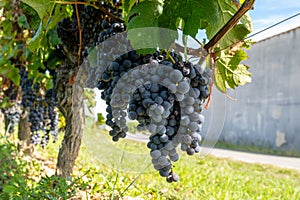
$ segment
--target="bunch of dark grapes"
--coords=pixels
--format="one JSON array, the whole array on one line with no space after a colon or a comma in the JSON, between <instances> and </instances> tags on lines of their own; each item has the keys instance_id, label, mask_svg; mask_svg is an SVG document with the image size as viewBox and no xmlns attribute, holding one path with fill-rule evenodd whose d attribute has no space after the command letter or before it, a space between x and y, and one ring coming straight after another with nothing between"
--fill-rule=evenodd
<instances>
[{"instance_id":1,"label":"bunch of dark grapes","mask_svg":"<svg viewBox=\"0 0 300 200\"><path fill-rule=\"evenodd\" d=\"M172 162L176 162L179 158L176 148L180 143L182 151L186 151L189 156L199 152L201 139L200 133L204 120L204 116L200 114L202 110L202 104L209 95L209 84L211 84L212 72L210 69L201 69L199 65L195 65L187 61L183 62L181 57L173 52L169 53L157 51L154 55L140 55L135 51L131 51L115 59L107 67L101 66L105 69L98 84L98 89L103 90L100 97L105 100L107 104L107 110L106 122L112 129L109 133L114 141L124 138L128 129L126 125L126 114L132 120L137 120L139 123L138 127L143 127L148 129L151 134L147 145L150 151L154 168L159 171L160 175L167 178L167 182L174 182L178 181L178 175L172 171Z\"/></svg>"},{"instance_id":2,"label":"bunch of dark grapes","mask_svg":"<svg viewBox=\"0 0 300 200\"><path fill-rule=\"evenodd\" d=\"M56 93L55 89L46 90L42 88L39 83L34 83L33 79L29 78L26 70L21 68L20 71L21 80L22 96L22 100L21 104L24 111L27 110L28 112L28 121L30 124L31 138L31 142L36 145L39 144L44 148L48 144L50 137L51 133L54 141L56 141L58 132L58 114L56 110L57 104ZM54 84L56 79L55 74L52 74Z\"/></svg>"},{"instance_id":3,"label":"bunch of dark grapes","mask_svg":"<svg viewBox=\"0 0 300 200\"><path fill-rule=\"evenodd\" d=\"M57 102L57 94L55 88L53 88L48 90L47 90L44 98L44 102L45 102L47 106L46 110L48 122L46 123L46 127L47 127L46 131L48 134L49 136L49 132L51 133L54 143L57 139L58 133L58 121L59 123L57 108L58 107ZM56 82L56 78L57 80L56 73L54 70L49 72L52 77L52 80L55 85Z\"/></svg>"},{"instance_id":4,"label":"bunch of dark grapes","mask_svg":"<svg viewBox=\"0 0 300 200\"><path fill-rule=\"evenodd\" d=\"M132 51L127 54L120 57L110 64L104 72L101 77L101 81L99 81L98 85L98 89L103 90L101 94L101 98L106 101L107 107L106 111L108 113L106 117L106 124L109 125L112 129L109 134L112 136L114 141L118 141L120 138L124 138L128 129L126 125L126 112L124 111L117 112L113 112L111 105L111 100L113 89L116 85L121 77L127 72L131 69L139 65L141 62L140 56L134 51Z\"/></svg>"},{"instance_id":5,"label":"bunch of dark grapes","mask_svg":"<svg viewBox=\"0 0 300 200\"><path fill-rule=\"evenodd\" d=\"M14 105L9 107L5 109L4 113L7 127L6 126L7 130L5 130L9 133L13 133L15 131L15 127L18 123L20 119L20 114L19 105L17 104Z\"/></svg>"},{"instance_id":6,"label":"bunch of dark grapes","mask_svg":"<svg viewBox=\"0 0 300 200\"><path fill-rule=\"evenodd\" d=\"M140 55L132 48L126 38L126 34L117 34L125 31L124 24L118 22L91 6L78 5L78 9L80 16L82 32L82 45L84 57L88 55L91 48L97 45L97 66L91 66L86 70L89 74L86 83L86 87L95 87L95 80L99 80L97 87L102 90L101 97L107 104L106 124L112 128L109 133L112 137L113 141L117 141L121 138L125 138L128 130L126 123L126 116L139 122L138 128L147 128L151 134L149 138L148 146L154 167L169 182L176 182L180 179L172 169L172 162L176 162L180 158L175 148L180 144L181 150L186 151L188 155L192 155L200 151L201 134L200 134L204 118L201 114L203 102L210 96L209 86L212 81L212 71L208 69L203 69L198 65L185 61L178 55L173 52L158 51L152 55ZM74 47L74 41L79 44L77 19L75 9L71 19L65 19L58 25L58 34L67 50L76 56L78 49ZM102 3L101 5L116 16L120 18L121 12L116 4L108 4Z\"/></svg>"},{"instance_id":7,"label":"bunch of dark grapes","mask_svg":"<svg viewBox=\"0 0 300 200\"><path fill-rule=\"evenodd\" d=\"M106 31L108 35L112 31L109 29L116 21L108 16L100 10L92 6L88 5L78 5L78 11L80 20L80 24L82 32L82 56L86 57L95 46L98 41L98 34L101 32ZM78 31L79 31L77 19L75 6L73 6L73 13L71 18L64 18L58 25L57 29L58 35L61 39L64 46L68 51L75 55L77 55L78 48L74 48L74 44L79 44L80 41ZM105 9L112 14L117 18L122 18L122 11L120 8L121 5L118 3L109 3L103 2L99 5Z\"/></svg>"}]
</instances>

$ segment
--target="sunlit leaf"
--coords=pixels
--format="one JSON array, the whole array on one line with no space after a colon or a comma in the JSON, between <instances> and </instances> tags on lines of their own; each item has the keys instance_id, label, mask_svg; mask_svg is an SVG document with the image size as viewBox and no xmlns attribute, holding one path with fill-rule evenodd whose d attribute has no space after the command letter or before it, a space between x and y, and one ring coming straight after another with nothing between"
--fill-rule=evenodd
<instances>
[{"instance_id":1,"label":"sunlit leaf","mask_svg":"<svg viewBox=\"0 0 300 200\"><path fill-rule=\"evenodd\" d=\"M20 83L20 78L19 69L14 67L12 69L11 67L7 74L6 75L15 85L19 85Z\"/></svg>"},{"instance_id":2,"label":"sunlit leaf","mask_svg":"<svg viewBox=\"0 0 300 200\"><path fill-rule=\"evenodd\" d=\"M28 48L32 51L33 51L39 48L42 40L45 34L43 30L43 25L41 21L40 24L40 25L34 37L30 40L28 44Z\"/></svg>"},{"instance_id":3,"label":"sunlit leaf","mask_svg":"<svg viewBox=\"0 0 300 200\"><path fill-rule=\"evenodd\" d=\"M19 27L23 28L21 27L23 27L27 29L29 29L29 24L28 24L26 16L23 14L19 16L18 19L18 23Z\"/></svg>"},{"instance_id":4,"label":"sunlit leaf","mask_svg":"<svg viewBox=\"0 0 300 200\"><path fill-rule=\"evenodd\" d=\"M41 20L45 23L47 22L49 17L51 16L51 12L55 3L54 1L44 0L23 0L21 1L32 7L38 14Z\"/></svg>"}]
</instances>

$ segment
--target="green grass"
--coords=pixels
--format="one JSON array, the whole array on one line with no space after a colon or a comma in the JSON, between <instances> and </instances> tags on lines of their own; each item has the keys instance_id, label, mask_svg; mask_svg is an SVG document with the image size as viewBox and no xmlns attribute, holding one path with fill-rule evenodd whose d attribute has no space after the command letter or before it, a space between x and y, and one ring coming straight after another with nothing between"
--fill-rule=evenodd
<instances>
[{"instance_id":1,"label":"green grass","mask_svg":"<svg viewBox=\"0 0 300 200\"><path fill-rule=\"evenodd\" d=\"M111 199L113 193L116 200L123 196L139 197L142 199L170 199L207 200L214 199L221 200L225 199L248 200L256 199L269 200L296 200L300 199L300 173L294 170L279 168L268 165L251 164L208 156L204 157L194 156L188 156L182 153L179 161L174 164L174 171L181 177L178 183L168 183L153 169L146 144L129 140L121 140L117 143L113 143L107 133L93 126L87 121L80 152L74 172L78 176L89 170L87 175L90 182L91 188L87 193L93 193L94 199ZM49 144L46 150L38 149L39 153L46 159L50 159L56 162L56 158L62 137L61 135L58 142L54 144ZM88 199L86 196L82 199Z\"/></svg>"},{"instance_id":2,"label":"green grass","mask_svg":"<svg viewBox=\"0 0 300 200\"><path fill-rule=\"evenodd\" d=\"M294 199L300 199L300 173L296 171L279 168L268 165L251 164L213 157L209 156L202 158L198 156L189 156L182 154L180 160L175 163L174 171L180 175L180 182L169 184L153 170L152 165L144 171L150 162L150 158L146 144L127 140L122 140L117 143L111 142L107 133L95 128L86 128L82 146L77 164L86 168L91 167L96 167L97 175L95 175L94 181L99 184L98 192L102 194L111 194L115 184L115 192L119 194L123 193L127 186L137 177L136 181L123 195L138 197L145 199L252 199L285 199L289 200ZM121 170L115 182L119 166ZM123 161L120 166L120 161L122 157ZM122 154L123 149L126 152Z\"/></svg>"}]
</instances>

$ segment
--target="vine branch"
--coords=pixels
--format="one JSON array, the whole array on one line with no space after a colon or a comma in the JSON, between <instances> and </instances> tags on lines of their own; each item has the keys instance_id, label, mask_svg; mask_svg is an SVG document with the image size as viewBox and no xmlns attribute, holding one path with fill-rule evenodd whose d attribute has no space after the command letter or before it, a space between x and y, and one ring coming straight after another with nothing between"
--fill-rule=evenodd
<instances>
[{"instance_id":1,"label":"vine branch","mask_svg":"<svg viewBox=\"0 0 300 200\"><path fill-rule=\"evenodd\" d=\"M254 4L255 0L245 0L245 1L239 9L231 19L218 31L215 35L204 47L205 50L209 53L210 53L212 48L217 44L218 44L223 37L237 24L241 17L245 15L246 13L247 12L252 9Z\"/></svg>"}]
</instances>

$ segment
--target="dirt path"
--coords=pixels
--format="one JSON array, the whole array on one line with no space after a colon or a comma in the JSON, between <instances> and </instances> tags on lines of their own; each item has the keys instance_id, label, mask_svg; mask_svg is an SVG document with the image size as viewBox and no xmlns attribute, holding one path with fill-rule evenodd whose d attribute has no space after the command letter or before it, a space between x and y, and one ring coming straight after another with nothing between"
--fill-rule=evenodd
<instances>
[{"instance_id":1,"label":"dirt path","mask_svg":"<svg viewBox=\"0 0 300 200\"><path fill-rule=\"evenodd\" d=\"M223 149L213 148L215 149L208 149L204 147L203 151L206 152L211 155L218 157L225 158L229 158L235 160L237 160L249 163L255 163L268 164L284 168L296 169L296 170L300 171L300 158L290 157L277 156L261 154L249 153L245 152L235 151ZM132 140L142 142L148 142L148 136L141 134L131 134L129 133L126 138Z\"/></svg>"},{"instance_id":2,"label":"dirt path","mask_svg":"<svg viewBox=\"0 0 300 200\"><path fill-rule=\"evenodd\" d=\"M209 154L217 157L228 158L235 160L237 160L249 163L254 163L269 164L280 167L287 168L295 169L299 171L300 171L300 158L290 157L277 156L261 154L250 153L237 151L213 148L209 153Z\"/></svg>"}]
</instances>

